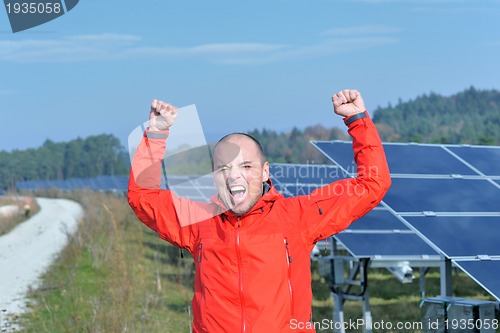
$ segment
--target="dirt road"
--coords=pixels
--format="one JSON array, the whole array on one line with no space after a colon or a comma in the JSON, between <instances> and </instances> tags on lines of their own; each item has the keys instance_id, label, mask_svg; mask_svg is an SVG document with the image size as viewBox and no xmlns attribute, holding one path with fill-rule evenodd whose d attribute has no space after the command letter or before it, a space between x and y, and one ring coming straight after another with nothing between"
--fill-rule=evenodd
<instances>
[{"instance_id":1,"label":"dirt road","mask_svg":"<svg viewBox=\"0 0 500 333\"><path fill-rule=\"evenodd\" d=\"M9 233L0 237L0 309L5 314L9 315L22 313L25 308L25 296L30 288L36 288L40 277L48 268L67 243L68 235L76 230L78 221L84 212L80 205L72 201L61 199L50 199L38 198L37 201L41 208L40 212L18 226Z\"/></svg>"}]
</instances>

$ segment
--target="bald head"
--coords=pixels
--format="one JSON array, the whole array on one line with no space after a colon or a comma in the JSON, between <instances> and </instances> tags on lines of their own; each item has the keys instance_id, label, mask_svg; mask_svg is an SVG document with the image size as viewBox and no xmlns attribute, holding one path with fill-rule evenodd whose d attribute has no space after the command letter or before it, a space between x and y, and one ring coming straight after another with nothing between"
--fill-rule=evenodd
<instances>
[{"instance_id":1,"label":"bald head","mask_svg":"<svg viewBox=\"0 0 500 333\"><path fill-rule=\"evenodd\" d=\"M216 143L213 149L214 163L213 168L218 168L215 164L215 158L218 154L218 156L224 155L226 160L229 159L233 159L239 154L241 149L249 149L254 150L259 159L260 164L263 165L265 162L265 155L263 149L261 145L257 139L250 135L245 133L235 132L224 136Z\"/></svg>"}]
</instances>

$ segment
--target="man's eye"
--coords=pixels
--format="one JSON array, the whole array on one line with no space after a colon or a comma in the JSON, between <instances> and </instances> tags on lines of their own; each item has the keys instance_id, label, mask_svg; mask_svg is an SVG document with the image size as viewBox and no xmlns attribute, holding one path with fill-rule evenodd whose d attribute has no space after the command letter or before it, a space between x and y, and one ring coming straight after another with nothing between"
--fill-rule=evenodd
<instances>
[{"instance_id":1,"label":"man's eye","mask_svg":"<svg viewBox=\"0 0 500 333\"><path fill-rule=\"evenodd\" d=\"M252 166L250 165L244 165L243 167L246 169L252 168Z\"/></svg>"}]
</instances>

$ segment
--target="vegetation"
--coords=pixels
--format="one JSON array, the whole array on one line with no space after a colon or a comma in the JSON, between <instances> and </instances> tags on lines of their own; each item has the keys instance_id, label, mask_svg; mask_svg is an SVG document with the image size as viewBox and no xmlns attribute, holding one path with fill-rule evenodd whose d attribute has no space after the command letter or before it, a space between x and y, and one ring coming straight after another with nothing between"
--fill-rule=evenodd
<instances>
[{"instance_id":1,"label":"vegetation","mask_svg":"<svg viewBox=\"0 0 500 333\"><path fill-rule=\"evenodd\" d=\"M31 311L21 318L22 332L30 333L55 332L158 332L188 333L190 329L190 304L193 291L194 266L188 253L182 260L179 255L179 250L165 242L139 222L122 197L80 191L70 196L84 205L85 215L76 234L69 239L69 244L44 278L41 288L32 291L30 305ZM418 278L409 284L401 284L387 271L380 269L371 269L369 276L369 290L374 321L397 322L416 322L420 321ZM313 317L316 322L332 318L332 302L329 291L328 280L319 276L317 266L313 262ZM488 295L469 278L457 270L454 277L454 293L462 297L489 299ZM427 276L427 296L439 295L439 272L434 268ZM348 301L345 305L345 319L356 320L362 318L361 303ZM61 197L61 193L53 192L54 196ZM333 332L330 330L318 330L318 332Z\"/></svg>"},{"instance_id":2,"label":"vegetation","mask_svg":"<svg viewBox=\"0 0 500 333\"><path fill-rule=\"evenodd\" d=\"M256 138L261 144L265 152L269 162L282 163L328 163L328 160L308 142L312 140L347 140L348 138L344 131L336 127L328 129L321 125L314 125L306 128L302 131L295 127L289 132L279 133L275 131L266 129L249 131L249 134Z\"/></svg>"},{"instance_id":3,"label":"vegetation","mask_svg":"<svg viewBox=\"0 0 500 333\"><path fill-rule=\"evenodd\" d=\"M495 90L478 90L472 87L462 92L446 97L433 93L405 102L400 100L396 106L378 107L372 115L383 141L439 143L459 143L489 145L500 145L500 92ZM40 148L9 152L0 151L0 190L14 187L16 181L25 180L43 180L66 179L76 177L93 177L101 175L121 175L128 174L129 164L127 154L117 138L111 135L104 134L83 139L79 138L65 143L57 143L47 140ZM292 163L328 163L327 159L310 144L309 140L321 140L348 139L344 130L337 128L326 128L320 124L302 129L294 128L290 131L281 133L268 129L255 129L248 132L261 142L269 162ZM206 173L211 171L208 147L198 147L181 154L173 154L166 166L173 174Z\"/></svg>"},{"instance_id":4,"label":"vegetation","mask_svg":"<svg viewBox=\"0 0 500 333\"><path fill-rule=\"evenodd\" d=\"M84 206L85 214L75 235L69 239L69 244L43 279L43 283L39 289L33 290L30 305L31 311L21 318L22 331L35 333L48 332L169 332L176 333L189 332L190 316L188 311L192 295L192 272L190 259L179 260L179 251L163 241L138 221L123 197L86 192L70 195ZM56 192L52 193L58 197L64 196Z\"/></svg>"},{"instance_id":5,"label":"vegetation","mask_svg":"<svg viewBox=\"0 0 500 333\"><path fill-rule=\"evenodd\" d=\"M48 140L39 148L23 150L15 150L11 152L0 151L0 189L14 188L16 181L29 180L59 180L77 177L85 178L103 175L114 175L127 174L127 167L122 146L117 138L111 135L102 134L97 136L91 136L85 139L80 138L64 143L58 143Z\"/></svg>"},{"instance_id":6,"label":"vegetation","mask_svg":"<svg viewBox=\"0 0 500 333\"><path fill-rule=\"evenodd\" d=\"M388 106L384 108L377 108L374 113L374 120L384 141L439 143L457 143L487 145L500 145L500 92L495 90L479 90L472 87L464 91L448 97L442 96L434 93L420 96L413 100L406 102L399 101L396 106Z\"/></svg>"},{"instance_id":7,"label":"vegetation","mask_svg":"<svg viewBox=\"0 0 500 333\"><path fill-rule=\"evenodd\" d=\"M30 312L22 317L23 332L189 332L190 318L190 305L193 289L194 266L190 258L180 259L178 249L163 241L139 222L122 197L88 192L61 193L54 191L50 195L58 197L69 196L83 205L85 213L78 230L69 240L69 244L43 279L42 287L31 292ZM480 91L472 88L447 98L434 94L420 96L414 100L375 110L374 118L383 139L389 141L442 142L450 143L500 144L500 93L496 91ZM11 187L18 180L62 179L103 175L127 174L128 165L118 139L110 135L101 135L58 144L48 140L40 148L23 151L0 152L0 189ZM418 275L412 284L401 284L385 270L371 269L369 276L369 291L374 321L405 322L416 322L420 321ZM270 162L307 163L325 163L323 157L307 142L312 139L317 140L348 139L343 131L336 128L330 129L317 125L302 130L295 128L291 132L280 133L270 130L254 130L249 133L261 141ZM332 318L333 307L327 280L317 274L317 267L313 263L313 315L316 322ZM456 271L454 278L454 294L463 297L492 299L464 273ZM426 275L428 296L439 295L439 272L435 269ZM345 318L355 320L363 317L361 304L347 301L345 305ZM187 157L178 156L179 162Z\"/></svg>"},{"instance_id":8,"label":"vegetation","mask_svg":"<svg viewBox=\"0 0 500 333\"><path fill-rule=\"evenodd\" d=\"M0 214L0 236L6 234L14 228L14 227L28 219L31 216L36 214L40 209L40 208L36 201L29 197L21 197L7 193L6 195L0 197L0 206L14 205L18 207L18 212L12 215L4 215ZM24 205L29 201L29 211L26 213Z\"/></svg>"}]
</instances>

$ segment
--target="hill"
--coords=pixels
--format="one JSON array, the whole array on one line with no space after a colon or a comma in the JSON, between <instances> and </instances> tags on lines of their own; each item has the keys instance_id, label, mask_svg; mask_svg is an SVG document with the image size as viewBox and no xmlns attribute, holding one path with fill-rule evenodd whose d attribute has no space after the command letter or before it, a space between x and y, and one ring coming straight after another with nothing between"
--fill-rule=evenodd
<instances>
[{"instance_id":1,"label":"hill","mask_svg":"<svg viewBox=\"0 0 500 333\"><path fill-rule=\"evenodd\" d=\"M407 102L399 101L396 106L379 107L375 110L373 119L378 128L383 141L436 143L495 145L500 145L500 92L496 90L479 90L471 87L448 98L435 93L425 94Z\"/></svg>"},{"instance_id":2,"label":"hill","mask_svg":"<svg viewBox=\"0 0 500 333\"><path fill-rule=\"evenodd\" d=\"M435 143L456 143L488 145L500 145L500 92L495 90L479 90L472 87L448 97L433 93L425 94L407 102L399 101L396 106L378 107L373 114L373 118L383 141ZM116 137L108 133L83 139L79 138L65 143L57 143L47 140L40 148L9 152L0 151L0 189L12 188L16 181L29 180L55 180L73 178L85 178L103 175L127 175L129 166L128 155ZM269 162L284 163L331 163L308 142L311 140L348 140L345 130L336 127L327 128L319 124L303 129L295 128L287 132L279 132L268 129L256 129L248 132L261 142ZM205 171L207 167L203 164L190 162L179 157L173 160L177 168L191 174L201 168Z\"/></svg>"}]
</instances>

